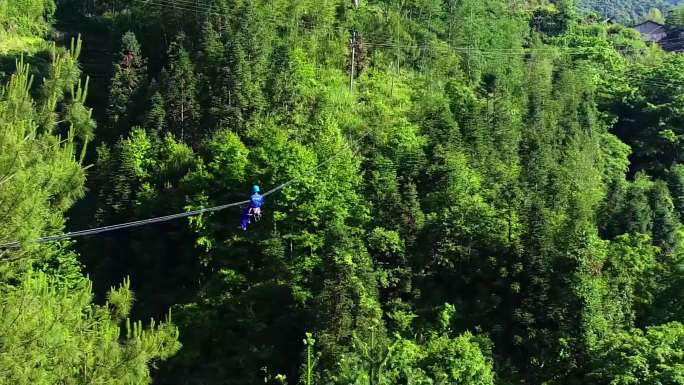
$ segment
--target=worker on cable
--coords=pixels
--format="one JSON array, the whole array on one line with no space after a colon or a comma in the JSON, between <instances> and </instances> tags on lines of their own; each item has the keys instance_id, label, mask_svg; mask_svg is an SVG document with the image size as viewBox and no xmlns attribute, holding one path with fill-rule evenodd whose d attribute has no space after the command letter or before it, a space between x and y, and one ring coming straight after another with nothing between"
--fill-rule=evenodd
<instances>
[{"instance_id":1,"label":"worker on cable","mask_svg":"<svg viewBox=\"0 0 684 385\"><path fill-rule=\"evenodd\" d=\"M264 197L260 193L260 189L258 185L254 185L252 188L252 194L250 198L248 207L243 210L240 220L240 228L244 231L246 231L248 226L253 218L257 222L261 217L261 208L264 202Z\"/></svg>"}]
</instances>

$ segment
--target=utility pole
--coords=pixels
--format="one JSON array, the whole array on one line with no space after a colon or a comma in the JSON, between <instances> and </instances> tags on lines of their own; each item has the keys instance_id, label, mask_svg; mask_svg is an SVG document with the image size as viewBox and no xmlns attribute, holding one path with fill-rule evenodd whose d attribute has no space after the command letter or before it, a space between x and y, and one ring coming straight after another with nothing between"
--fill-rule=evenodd
<instances>
[{"instance_id":1,"label":"utility pole","mask_svg":"<svg viewBox=\"0 0 684 385\"><path fill-rule=\"evenodd\" d=\"M351 55L350 72L350 92L353 92L353 87L355 71L355 61L356 39L356 31L352 31L352 37L350 40Z\"/></svg>"}]
</instances>

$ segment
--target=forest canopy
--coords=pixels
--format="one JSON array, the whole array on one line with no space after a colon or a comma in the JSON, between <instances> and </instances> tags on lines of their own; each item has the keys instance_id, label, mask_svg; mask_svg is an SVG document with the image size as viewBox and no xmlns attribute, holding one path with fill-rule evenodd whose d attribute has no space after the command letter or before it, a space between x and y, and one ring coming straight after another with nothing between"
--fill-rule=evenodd
<instances>
[{"instance_id":1,"label":"forest canopy","mask_svg":"<svg viewBox=\"0 0 684 385\"><path fill-rule=\"evenodd\" d=\"M675 6L682 2L679 0L585 0L577 0L577 4L581 10L592 10L605 18L613 18L618 21L627 25L633 25L652 18L661 23L665 20L655 15L666 15Z\"/></svg>"},{"instance_id":2,"label":"forest canopy","mask_svg":"<svg viewBox=\"0 0 684 385\"><path fill-rule=\"evenodd\" d=\"M542 384L684 384L684 164L680 149L684 135L684 58L644 42L637 31L593 17L572 1L447 0L369 1L209 0L0 0L0 202L0 384L369 384L537 385ZM75 231L161 217L159 222L78 237ZM636 3L620 2L613 11L625 20L642 14ZM263 192L260 221L254 215L254 185ZM170 218L164 216L209 208L214 210ZM678 11L663 15L676 22ZM66 233L66 239L43 238Z\"/></svg>"}]
</instances>

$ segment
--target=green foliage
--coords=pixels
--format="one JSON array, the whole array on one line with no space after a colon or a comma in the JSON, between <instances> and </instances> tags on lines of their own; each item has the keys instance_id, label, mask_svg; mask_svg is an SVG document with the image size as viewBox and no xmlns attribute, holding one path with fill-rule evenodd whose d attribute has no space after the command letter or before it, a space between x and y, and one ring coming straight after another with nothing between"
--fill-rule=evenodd
<instances>
[{"instance_id":1,"label":"green foliage","mask_svg":"<svg viewBox=\"0 0 684 385\"><path fill-rule=\"evenodd\" d=\"M680 161L679 156L681 143L679 123L683 109L681 105L682 101L678 90L683 79L682 72L684 61L680 55L671 55L655 66L635 66L627 76L625 89L617 91L609 109L610 113L619 117L612 130L619 138L631 146L634 152L632 168L636 170L643 169L660 174L671 165Z\"/></svg>"},{"instance_id":2,"label":"green foliage","mask_svg":"<svg viewBox=\"0 0 684 385\"><path fill-rule=\"evenodd\" d=\"M492 362L488 354L488 339L472 335L468 332L456 337L450 337L446 331L441 333L430 333L422 343L398 336L394 336L387 346L378 346L372 341L356 341L356 351L346 355L341 359L338 373L334 378L335 383L344 384L383 384L406 383L416 384L449 383L468 385L490 385L495 383Z\"/></svg>"},{"instance_id":3,"label":"green foliage","mask_svg":"<svg viewBox=\"0 0 684 385\"><path fill-rule=\"evenodd\" d=\"M156 371L158 383L217 384L283 383L292 378L304 383L369 384L425 383L489 384L584 384L590 377L598 382L629 382L668 381L657 372L677 359L677 351L647 372L623 366L611 352L628 349L643 328L679 320L684 313L680 293L684 285L680 138L684 133L680 89L684 67L681 58L645 44L637 31L576 12L574 1L364 1L285 1L206 0L199 6L186 2L93 1L83 5L64 0L62 9L123 37L107 102L96 101L102 130L88 198L72 215L81 222L104 225L246 200L251 184L280 189L267 196L262 218L245 232L236 230L242 206L78 242L98 297L109 299L107 319L115 324L132 314L158 318L172 308L184 347ZM74 125L68 159L88 155L81 144L91 140L94 126L84 102L86 85L78 86L77 45L47 77L35 119L37 132L57 135ZM34 268L78 282L76 257L55 247L41 248ZM658 4L639 5L624 1L623 17L636 18ZM676 348L676 327L662 331L662 344ZM73 194L62 211L81 193L79 183L66 191ZM50 230L60 230L63 220L60 210ZM23 240L43 231L27 227ZM122 289L108 292L109 287L123 281ZM82 214L95 206L94 219ZM102 61L101 51L86 52ZM26 188L41 190L40 180ZM148 357L167 358L152 351Z\"/></svg>"},{"instance_id":4,"label":"green foliage","mask_svg":"<svg viewBox=\"0 0 684 385\"><path fill-rule=\"evenodd\" d=\"M635 329L615 332L606 338L597 349L595 358L592 362L592 371L587 375L591 382L598 384L675 384L681 382L682 375L682 361L684 328L679 322L650 327L645 330Z\"/></svg>"},{"instance_id":5,"label":"green foliage","mask_svg":"<svg viewBox=\"0 0 684 385\"><path fill-rule=\"evenodd\" d=\"M0 4L0 41L9 36L15 35L24 36L35 36L42 37L49 31L51 20L56 9L55 0L18 0L14 1L4 0Z\"/></svg>"},{"instance_id":6,"label":"green foliage","mask_svg":"<svg viewBox=\"0 0 684 385\"><path fill-rule=\"evenodd\" d=\"M668 25L677 28L684 28L684 4L681 4L670 9L667 15L666 21Z\"/></svg>"},{"instance_id":7,"label":"green foliage","mask_svg":"<svg viewBox=\"0 0 684 385\"><path fill-rule=\"evenodd\" d=\"M168 133L160 138L155 131L149 133L138 127L134 127L128 137L120 139L112 151L103 146L99 147L97 164L101 171L98 176L100 189L99 194L103 199L99 208L98 219L103 222L133 216L138 217L149 211L155 204L154 202L167 191L176 187L168 183L183 176L195 163L192 150L186 145L177 141Z\"/></svg>"},{"instance_id":8,"label":"green foliage","mask_svg":"<svg viewBox=\"0 0 684 385\"><path fill-rule=\"evenodd\" d=\"M645 18L646 20L661 24L665 24L665 17L659 8L651 8Z\"/></svg>"},{"instance_id":9,"label":"green foliage","mask_svg":"<svg viewBox=\"0 0 684 385\"><path fill-rule=\"evenodd\" d=\"M665 182L661 181L655 185L651 195L653 210L653 237L654 243L667 253L671 252L677 242L677 228L679 225L677 222L676 215L669 191Z\"/></svg>"},{"instance_id":10,"label":"green foliage","mask_svg":"<svg viewBox=\"0 0 684 385\"><path fill-rule=\"evenodd\" d=\"M160 77L162 93L166 102L167 129L182 140L186 139L196 142L202 137L202 133L198 131L199 107L197 103L197 81L192 63L184 46L185 38L184 34L179 34L170 46L168 51L169 59L169 67Z\"/></svg>"},{"instance_id":11,"label":"green foliage","mask_svg":"<svg viewBox=\"0 0 684 385\"><path fill-rule=\"evenodd\" d=\"M654 20L650 18L654 9L658 12L663 13L678 3L678 0L652 0L648 1L634 0L578 0L577 2L579 7L586 10L592 10L605 18L613 17L618 21L628 25L632 25L647 20ZM661 20L657 17L655 21Z\"/></svg>"},{"instance_id":12,"label":"green foliage","mask_svg":"<svg viewBox=\"0 0 684 385\"><path fill-rule=\"evenodd\" d=\"M22 278L19 286L3 285L0 291L0 337L3 341L0 369L3 373L0 384L45 384L85 382L95 384L116 383L133 385L150 382L150 365L171 356L179 349L177 328L166 322L158 324L153 321L144 329L141 323L126 321L126 336L120 336L119 320L128 316L129 305L121 302L130 301L130 293L127 284L110 292L111 307L91 305L92 294L89 282L84 278L76 289L64 288L53 278L40 273L32 273Z\"/></svg>"},{"instance_id":13,"label":"green foliage","mask_svg":"<svg viewBox=\"0 0 684 385\"><path fill-rule=\"evenodd\" d=\"M44 82L43 91L50 96L38 105L30 95L32 79L29 74L29 66L21 62L17 62L17 71L5 86L0 86L0 137L2 181L0 185L0 198L8 204L2 215L3 226L0 231L2 242L23 241L35 238L43 233L56 231L63 226L63 212L71 206L76 199L82 196L84 176L80 166L74 159L78 154L79 141L77 131L88 131L91 121L73 120L73 113L63 117L68 128L63 140L51 133L59 128L48 120L49 127L41 124L42 115L53 116L50 120L56 119L57 113L53 110L58 106L70 106L66 111L82 108L82 101L65 95L66 88L72 85L63 81L60 77L71 72L64 66L76 66L68 54L55 50L55 61L51 77ZM87 142L80 141L84 147Z\"/></svg>"},{"instance_id":14,"label":"green foliage","mask_svg":"<svg viewBox=\"0 0 684 385\"><path fill-rule=\"evenodd\" d=\"M306 354L305 375L305 379L303 382L304 385L313 385L313 373L314 369L313 354L313 347L315 343L315 339L313 338L311 333L306 333L306 338L303 340L306 347Z\"/></svg>"},{"instance_id":15,"label":"green foliage","mask_svg":"<svg viewBox=\"0 0 684 385\"><path fill-rule=\"evenodd\" d=\"M117 60L114 64L114 73L109 92L109 102L107 113L109 119L107 137L111 139L126 133L134 119L137 111L134 107L141 102L141 92L144 88L146 79L146 61L142 56L140 46L134 34L128 31L122 38L120 51Z\"/></svg>"},{"instance_id":16,"label":"green foliage","mask_svg":"<svg viewBox=\"0 0 684 385\"><path fill-rule=\"evenodd\" d=\"M108 383L138 384L151 382L150 369L155 363L169 358L179 349L178 330L169 321L157 324L153 320L146 328L139 322L130 322L133 296L127 279L120 287L110 289L107 304L100 306L93 303L92 283L83 275L75 254L65 245L42 245L31 242L42 235L63 231L65 221L64 214L84 192L85 173L81 165L86 153L87 144L93 139L95 125L90 109L86 107L88 80L81 81L77 60L82 46L80 39L72 42L69 51L51 46L49 63L40 87L34 88L29 66L21 60L7 83L0 85L0 170L0 197L7 209L3 210L0 237L3 243L19 241L14 247L4 248L0 255L0 384ZM126 336L121 336L122 322L126 323Z\"/></svg>"},{"instance_id":17,"label":"green foliage","mask_svg":"<svg viewBox=\"0 0 684 385\"><path fill-rule=\"evenodd\" d=\"M668 178L668 182L669 190L672 196L673 203L677 212L680 222L684 219L684 166L678 164L673 167L669 170Z\"/></svg>"}]
</instances>

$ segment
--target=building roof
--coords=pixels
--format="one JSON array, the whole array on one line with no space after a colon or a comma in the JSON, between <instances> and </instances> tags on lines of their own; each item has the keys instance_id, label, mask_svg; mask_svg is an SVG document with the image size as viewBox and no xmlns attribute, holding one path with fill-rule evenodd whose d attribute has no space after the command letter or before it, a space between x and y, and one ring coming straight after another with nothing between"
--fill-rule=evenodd
<instances>
[{"instance_id":1,"label":"building roof","mask_svg":"<svg viewBox=\"0 0 684 385\"><path fill-rule=\"evenodd\" d=\"M665 25L649 20L636 25L632 27L640 32L645 40L658 42L659 41L667 36L667 31Z\"/></svg>"},{"instance_id":2,"label":"building roof","mask_svg":"<svg viewBox=\"0 0 684 385\"><path fill-rule=\"evenodd\" d=\"M646 20L633 26L635 28L639 26L646 25L655 25L663 27L665 25L651 20Z\"/></svg>"},{"instance_id":3,"label":"building roof","mask_svg":"<svg viewBox=\"0 0 684 385\"><path fill-rule=\"evenodd\" d=\"M648 20L648 21L643 22L632 27L636 29L642 33L651 34L655 33L659 33L664 30L665 26L662 24L652 21Z\"/></svg>"}]
</instances>

